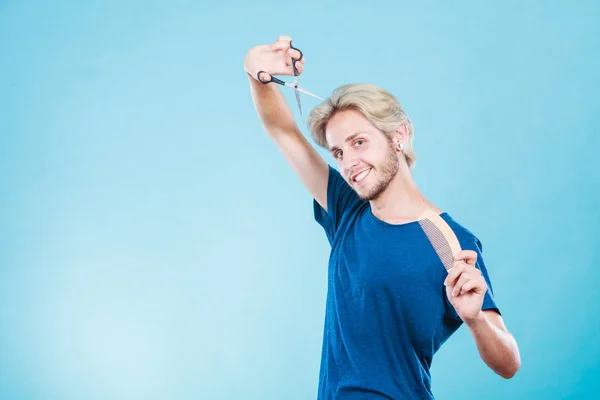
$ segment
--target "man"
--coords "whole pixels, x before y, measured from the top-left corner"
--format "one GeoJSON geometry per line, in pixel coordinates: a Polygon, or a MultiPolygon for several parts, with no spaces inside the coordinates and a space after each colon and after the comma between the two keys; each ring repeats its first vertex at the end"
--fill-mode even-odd
{"type": "MultiPolygon", "coordinates": [[[[266,71],[261,78],[268,79],[270,75],[292,75],[291,58],[300,59],[300,54],[290,46],[291,37],[282,36],[275,43],[253,47],[244,59],[253,101],[264,128],[313,197],[315,219],[324,229],[331,245],[326,313],[319,384],[319,399],[433,399],[429,370],[434,353],[464,322],[469,329],[483,361],[503,378],[511,378],[520,367],[520,356],[516,342],[505,326],[494,298],[486,268],[481,256],[482,244],[473,234],[423,196],[412,178],[411,169],[415,167],[416,155],[412,145],[413,127],[397,100],[389,93],[372,85],[344,85],[335,90],[331,97],[311,111],[308,120],[313,139],[329,151],[337,163],[337,170],[328,165],[304,137],[295,123],[292,112],[277,86],[273,84],[262,85],[257,79],[257,72],[266,71]],[[460,263],[447,272],[416,219],[426,210],[433,210],[449,224],[464,250],[454,256],[460,263]]],[[[295,62],[299,73],[304,70],[305,57],[295,62]]]]}

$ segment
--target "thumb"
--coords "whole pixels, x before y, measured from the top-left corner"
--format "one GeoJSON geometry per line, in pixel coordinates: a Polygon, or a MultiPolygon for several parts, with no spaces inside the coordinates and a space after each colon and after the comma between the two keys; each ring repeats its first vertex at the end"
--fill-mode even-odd
{"type": "Polygon", "coordinates": [[[455,260],[465,260],[463,261],[469,265],[474,266],[475,266],[477,259],[477,254],[475,251],[471,250],[462,250],[455,255],[455,260]]]}
{"type": "Polygon", "coordinates": [[[290,43],[292,39],[291,37],[287,36],[280,36],[278,40],[267,47],[268,51],[286,50],[290,48],[290,43]]]}

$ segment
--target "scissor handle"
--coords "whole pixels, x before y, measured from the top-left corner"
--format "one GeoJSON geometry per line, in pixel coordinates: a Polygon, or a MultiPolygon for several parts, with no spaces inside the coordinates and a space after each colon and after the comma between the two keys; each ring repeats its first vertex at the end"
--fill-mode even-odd
{"type": "Polygon", "coordinates": [[[290,39],[290,48],[295,50],[299,52],[300,54],[300,58],[296,59],[295,60],[292,56],[292,64],[294,72],[294,76],[298,76],[298,71],[295,64],[296,61],[300,61],[303,57],[303,54],[301,50],[297,48],[293,47],[292,42],[290,39]]]}
{"type": "MultiPolygon", "coordinates": [[[[300,57],[297,59],[295,59],[295,61],[299,61],[303,58],[303,54],[301,50],[292,46],[292,41],[290,41],[290,48],[295,50],[299,52],[300,53],[300,57]]],[[[294,59],[293,56],[292,59],[294,59]]]]}
{"type": "Polygon", "coordinates": [[[267,84],[273,82],[274,82],[281,85],[285,85],[285,82],[269,74],[272,77],[268,80],[265,80],[261,79],[261,73],[267,73],[264,71],[260,71],[257,73],[257,77],[260,83],[261,82],[263,84],[267,84]]]}
{"type": "MultiPolygon", "coordinates": [[[[274,82],[281,85],[285,85],[285,82],[271,75],[271,79],[269,80],[265,80],[261,79],[260,74],[263,73],[267,73],[264,71],[258,71],[257,76],[258,80],[263,84],[267,84],[273,82],[274,82]]],[[[294,76],[298,76],[298,71],[295,65],[295,62],[299,61],[303,58],[303,54],[301,50],[297,48],[293,47],[292,42],[290,39],[290,48],[295,50],[299,52],[300,54],[300,58],[296,59],[292,57],[292,63],[294,74],[294,76]]]]}

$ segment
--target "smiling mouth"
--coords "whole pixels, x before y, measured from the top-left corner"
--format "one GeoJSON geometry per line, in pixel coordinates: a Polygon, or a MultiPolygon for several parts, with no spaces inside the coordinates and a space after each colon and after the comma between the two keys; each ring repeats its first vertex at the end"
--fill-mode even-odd
{"type": "Polygon", "coordinates": [[[370,174],[371,170],[371,168],[364,170],[357,174],[352,178],[352,182],[355,183],[359,184],[370,174]]]}

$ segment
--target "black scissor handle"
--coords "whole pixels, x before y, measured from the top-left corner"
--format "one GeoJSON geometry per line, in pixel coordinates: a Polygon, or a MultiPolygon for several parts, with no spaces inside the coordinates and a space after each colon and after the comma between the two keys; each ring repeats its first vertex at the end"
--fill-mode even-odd
{"type": "MultiPolygon", "coordinates": [[[[281,85],[285,85],[285,82],[271,75],[271,79],[269,80],[265,80],[261,79],[260,74],[263,73],[267,73],[264,71],[258,71],[257,76],[258,80],[263,84],[267,84],[273,82],[274,82],[281,85]]],[[[300,54],[300,58],[296,59],[292,57],[292,64],[294,72],[294,76],[298,76],[298,71],[295,65],[295,62],[299,61],[303,58],[303,54],[301,50],[297,48],[293,47],[292,42],[290,39],[290,48],[299,52],[300,54]]]]}
{"type": "Polygon", "coordinates": [[[297,60],[293,58],[292,59],[296,60],[294,61],[299,61],[303,58],[303,54],[301,50],[292,46],[292,41],[290,41],[290,48],[299,52],[300,54],[300,58],[297,59],[297,60]]]}
{"type": "Polygon", "coordinates": [[[274,82],[281,85],[285,85],[285,82],[269,74],[272,77],[268,80],[265,80],[261,79],[261,73],[267,73],[264,71],[260,71],[257,73],[257,77],[260,83],[261,82],[263,84],[267,84],[273,82],[274,82]]]}
{"type": "Polygon", "coordinates": [[[292,63],[294,74],[294,76],[298,76],[298,71],[295,64],[296,62],[301,60],[303,58],[303,54],[301,50],[297,48],[293,47],[292,42],[290,39],[290,48],[295,50],[299,52],[300,54],[300,58],[296,59],[292,57],[292,63]]]}

